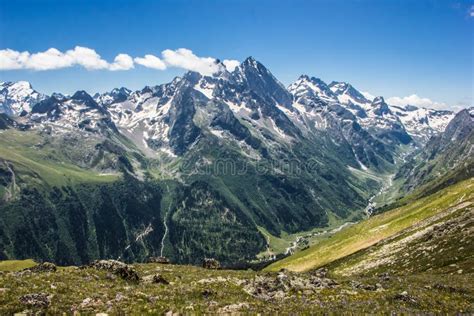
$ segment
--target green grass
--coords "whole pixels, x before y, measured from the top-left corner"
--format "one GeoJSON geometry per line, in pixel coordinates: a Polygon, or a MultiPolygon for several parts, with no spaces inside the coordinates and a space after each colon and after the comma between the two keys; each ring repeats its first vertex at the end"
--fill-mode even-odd
{"type": "Polygon", "coordinates": [[[260,226],[258,226],[259,231],[265,238],[269,244],[269,248],[261,252],[258,257],[281,254],[285,252],[292,242],[296,241],[298,237],[302,237],[308,243],[304,244],[301,241],[298,246],[293,250],[297,252],[302,250],[300,249],[312,245],[331,237],[332,231],[345,223],[355,221],[356,217],[360,216],[360,211],[354,211],[346,218],[341,218],[332,212],[328,212],[328,225],[324,227],[318,227],[307,231],[303,231],[291,234],[284,231],[282,231],[279,237],[273,235],[264,228],[260,226]]]}
{"type": "Polygon", "coordinates": [[[290,246],[290,242],[287,240],[274,236],[268,232],[265,228],[258,226],[258,228],[261,233],[265,238],[267,241],[269,245],[269,249],[261,253],[260,255],[269,255],[282,253],[290,246]]]}
{"type": "Polygon", "coordinates": [[[335,261],[326,266],[334,274],[347,276],[356,275],[375,275],[386,272],[399,275],[408,274],[414,274],[428,271],[434,274],[450,275],[457,274],[461,271],[465,273],[474,273],[474,237],[472,233],[474,226],[474,209],[472,204],[465,202],[438,215],[430,218],[417,225],[403,231],[370,247],[335,261]]]}
{"type": "Polygon", "coordinates": [[[244,307],[226,315],[254,314],[277,315],[344,314],[348,313],[361,314],[451,314],[464,313],[469,314],[474,311],[473,302],[474,284],[471,273],[455,276],[423,274],[400,276],[387,281],[382,281],[375,277],[350,279],[342,278],[336,280],[339,285],[334,288],[330,288],[302,291],[297,288],[291,289],[286,298],[267,300],[250,295],[244,290],[245,285],[259,277],[276,278],[276,274],[263,272],[224,270],[208,270],[193,266],[181,265],[135,264],[135,268],[141,277],[151,276],[158,273],[171,283],[167,285],[139,282],[141,283],[129,283],[119,278],[112,277],[110,273],[89,268],[65,267],[53,273],[0,273],[0,315],[11,315],[27,310],[32,314],[60,315],[71,314],[76,311],[82,315],[94,315],[98,313],[106,313],[110,315],[161,315],[171,312],[178,314],[206,314],[221,315],[226,306],[243,303],[244,307]],[[32,293],[44,293],[50,296],[52,302],[48,308],[32,307],[21,302],[20,297],[32,293]],[[373,291],[354,289],[351,284],[352,280],[367,284],[382,283],[383,290],[373,291]],[[407,290],[409,295],[416,300],[415,304],[394,299],[395,295],[407,290]],[[81,304],[85,299],[93,299],[97,303],[87,305],[81,304]],[[447,289],[437,289],[435,284],[443,284],[447,289]]]}
{"type": "Polygon", "coordinates": [[[38,264],[34,261],[30,259],[25,259],[27,260],[12,260],[0,261],[0,271],[8,272],[13,271],[19,271],[24,269],[33,267],[34,266],[38,264]]]}
{"type": "Polygon", "coordinates": [[[465,201],[474,199],[474,179],[471,178],[407,205],[370,218],[340,231],[329,238],[324,240],[312,247],[275,263],[265,269],[269,271],[277,271],[284,268],[294,271],[307,271],[327,264],[341,258],[371,246],[382,240],[395,234],[421,221],[458,204],[461,198],[465,201]]]}

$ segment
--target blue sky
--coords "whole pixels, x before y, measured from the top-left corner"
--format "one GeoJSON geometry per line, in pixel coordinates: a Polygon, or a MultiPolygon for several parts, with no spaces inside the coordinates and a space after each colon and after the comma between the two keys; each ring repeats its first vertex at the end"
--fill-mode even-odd
{"type": "MultiPolygon", "coordinates": [[[[161,51],[187,48],[200,57],[241,60],[251,55],[264,64],[286,85],[297,79],[301,73],[319,77],[328,82],[333,80],[350,82],[358,89],[387,97],[404,97],[415,94],[421,99],[420,104],[441,107],[473,106],[474,1],[384,0],[257,1],[253,0],[191,1],[84,1],[44,1],[0,0],[0,49],[33,54],[53,48],[65,53],[77,46],[91,48],[111,65],[118,54],[123,53],[135,58],[150,54],[162,58],[161,51]]],[[[106,91],[119,86],[136,89],[169,81],[175,76],[183,73],[185,69],[168,65],[165,70],[153,69],[136,64],[133,69],[113,71],[109,69],[88,70],[78,65],[51,70],[34,70],[30,69],[0,70],[0,81],[28,80],[37,90],[47,93],[55,91],[70,93],[82,88],[89,92],[106,91]]]]}

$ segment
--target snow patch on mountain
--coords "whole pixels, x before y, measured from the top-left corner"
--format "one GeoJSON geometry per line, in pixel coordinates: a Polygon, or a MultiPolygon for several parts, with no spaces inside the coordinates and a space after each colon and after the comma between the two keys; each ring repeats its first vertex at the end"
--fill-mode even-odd
{"type": "Polygon", "coordinates": [[[406,105],[405,107],[394,106],[390,106],[391,111],[397,115],[409,133],[414,137],[419,139],[425,143],[430,137],[443,132],[446,128],[446,127],[456,114],[451,111],[443,111],[418,107],[410,105],[406,105]]]}

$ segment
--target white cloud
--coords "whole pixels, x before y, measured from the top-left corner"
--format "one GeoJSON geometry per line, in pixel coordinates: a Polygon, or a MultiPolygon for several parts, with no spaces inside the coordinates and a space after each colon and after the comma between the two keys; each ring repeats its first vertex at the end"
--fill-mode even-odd
{"type": "Polygon", "coordinates": [[[24,63],[24,68],[36,70],[45,70],[58,69],[62,68],[71,67],[74,63],[74,59],[71,55],[65,54],[54,48],[51,48],[45,51],[29,55],[29,57],[24,63]]]}
{"type": "Polygon", "coordinates": [[[120,54],[116,56],[113,63],[109,63],[105,60],[94,50],[86,47],[77,46],[73,49],[69,50],[64,53],[55,48],[51,48],[45,51],[32,54],[26,51],[20,52],[9,49],[0,50],[0,70],[28,69],[41,71],[44,70],[51,70],[72,67],[78,65],[90,70],[108,69],[109,70],[125,70],[133,68],[133,59],[128,55],[124,54],[120,54]]]}
{"type": "Polygon", "coordinates": [[[113,71],[122,70],[128,70],[134,68],[134,62],[131,56],[130,56],[126,54],[120,54],[115,57],[114,62],[109,67],[109,69],[113,71]]]}
{"type": "Polygon", "coordinates": [[[28,59],[30,55],[28,52],[20,52],[9,49],[3,49],[5,50],[0,50],[0,70],[7,70],[20,69],[24,68],[24,64],[28,59]]]}
{"type": "Polygon", "coordinates": [[[143,57],[144,58],[138,57],[134,58],[135,63],[136,63],[145,67],[160,70],[165,70],[167,67],[165,63],[159,58],[153,55],[149,54],[148,54],[143,57]]]}
{"type": "MultiPolygon", "coordinates": [[[[174,50],[169,49],[162,51],[160,58],[150,54],[145,55],[143,58],[140,57],[134,58],[134,62],[148,68],[163,70],[169,67],[175,67],[198,72],[204,75],[210,75],[223,70],[223,66],[217,62],[217,59],[210,57],[200,57],[194,54],[191,50],[184,48],[181,48],[174,50]]],[[[236,60],[224,60],[223,63],[228,71],[233,71],[240,63],[236,60]]]]}
{"type": "Polygon", "coordinates": [[[77,46],[73,49],[63,52],[55,48],[51,48],[45,51],[31,54],[27,51],[21,52],[10,49],[6,49],[0,50],[0,70],[8,70],[25,69],[41,71],[65,68],[76,66],[80,66],[88,70],[108,70],[113,71],[133,69],[135,63],[145,67],[163,71],[169,67],[175,67],[198,72],[204,75],[211,75],[226,68],[232,72],[240,63],[235,60],[224,60],[222,64],[217,62],[216,58],[208,57],[200,57],[194,54],[191,50],[183,48],[172,50],[168,49],[161,52],[161,58],[150,54],[140,57],[133,58],[127,54],[118,54],[112,63],[107,62],[93,49],[85,47],[77,46]]]}
{"type": "Polygon", "coordinates": [[[386,100],[388,104],[400,106],[411,105],[422,107],[441,109],[445,109],[447,107],[445,103],[441,103],[430,100],[432,99],[426,98],[422,98],[415,94],[412,94],[412,95],[404,97],[393,97],[389,98],[386,100]]]}
{"type": "Polygon", "coordinates": [[[92,49],[84,47],[77,46],[72,50],[66,51],[66,55],[73,58],[75,64],[82,66],[88,70],[92,70],[107,69],[110,65],[104,60],[92,49]]]}
{"type": "Polygon", "coordinates": [[[223,63],[228,71],[230,72],[234,71],[235,68],[240,65],[240,62],[236,60],[229,60],[225,59],[224,61],[223,59],[223,63]]]}
{"type": "Polygon", "coordinates": [[[472,5],[469,10],[469,15],[470,17],[474,17],[474,5],[472,5]]]}
{"type": "Polygon", "coordinates": [[[184,69],[198,72],[204,75],[211,75],[221,70],[221,65],[216,62],[216,59],[209,57],[199,57],[194,54],[191,50],[182,48],[175,50],[171,50],[167,49],[162,52],[162,56],[164,61],[167,65],[184,69]]]}
{"type": "Polygon", "coordinates": [[[372,101],[374,101],[372,100],[376,97],[375,96],[368,92],[361,92],[361,93],[367,100],[372,101]]]}

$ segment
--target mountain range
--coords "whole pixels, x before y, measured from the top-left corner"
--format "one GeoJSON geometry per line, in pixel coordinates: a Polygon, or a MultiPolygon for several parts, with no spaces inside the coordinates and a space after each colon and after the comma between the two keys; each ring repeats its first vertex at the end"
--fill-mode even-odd
{"type": "Polygon", "coordinates": [[[343,82],[325,83],[320,79],[303,75],[287,87],[278,81],[267,68],[250,56],[231,72],[218,62],[220,71],[209,77],[190,71],[168,83],[132,91],[126,88],[118,88],[106,93],[92,95],[80,90],[71,96],[56,93],[50,96],[35,91],[28,82],[0,83],[0,259],[31,258],[54,261],[63,264],[77,264],[100,258],[119,258],[129,261],[140,261],[152,255],[166,255],[176,262],[197,263],[204,257],[214,257],[226,263],[253,260],[269,246],[268,235],[279,236],[320,228],[337,226],[349,221],[357,221],[366,216],[365,210],[377,200],[382,206],[444,176],[448,184],[472,176],[473,109],[456,113],[411,106],[400,107],[387,104],[382,95],[370,100],[350,84],[343,82]],[[392,198],[383,201],[381,193],[392,198]]]}

